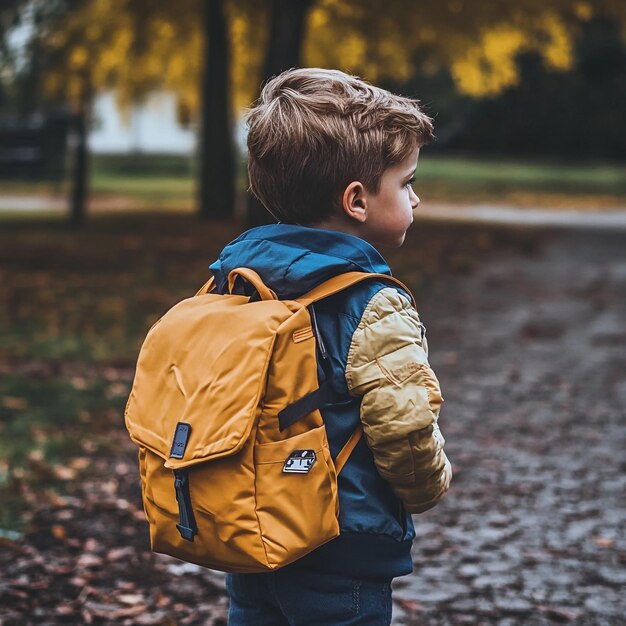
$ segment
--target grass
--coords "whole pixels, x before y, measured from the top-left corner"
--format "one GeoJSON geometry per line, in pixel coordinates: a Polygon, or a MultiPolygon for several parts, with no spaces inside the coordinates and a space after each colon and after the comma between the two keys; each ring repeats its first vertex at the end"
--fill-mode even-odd
{"type": "Polygon", "coordinates": [[[238,231],[235,224],[199,224],[192,215],[140,217],[124,215],[97,217],[82,231],[67,230],[60,220],[38,220],[7,222],[3,227],[0,239],[0,353],[18,358],[77,359],[99,362],[110,361],[129,361],[138,349],[141,334],[153,323],[158,315],[178,300],[188,295],[208,278],[208,263],[215,258],[219,247],[238,231]]]}
{"type": "Polygon", "coordinates": [[[429,156],[426,152],[424,157],[420,162],[418,170],[419,176],[425,180],[453,182],[466,185],[487,185],[493,183],[525,186],[537,188],[555,189],[563,185],[574,191],[602,191],[626,194],[626,166],[607,164],[570,164],[551,162],[529,162],[510,160],[483,160],[464,158],[429,156]]]}
{"type": "Polygon", "coordinates": [[[426,151],[417,168],[415,189],[430,201],[477,203],[496,203],[520,206],[555,208],[591,208],[626,207],[626,165],[603,163],[566,163],[550,161],[532,162],[508,159],[501,160],[431,156],[426,151]]]}
{"type": "Polygon", "coordinates": [[[93,452],[107,449],[110,430],[119,426],[129,388],[129,381],[109,380],[103,377],[87,377],[79,370],[61,375],[52,367],[41,364],[37,367],[31,362],[29,371],[0,375],[0,498],[5,505],[0,512],[0,536],[19,536],[28,519],[29,497],[39,500],[45,492],[63,492],[68,480],[75,476],[77,467],[88,467],[93,452]]]}
{"type": "MultiPolygon", "coordinates": [[[[418,167],[415,188],[422,199],[431,202],[489,203],[554,208],[613,208],[626,206],[626,165],[603,163],[567,163],[541,160],[533,161],[513,159],[488,159],[469,156],[447,156],[431,154],[425,149],[418,167]]],[[[197,164],[190,158],[169,155],[147,155],[113,156],[99,155],[92,159],[91,191],[104,210],[119,205],[136,209],[162,209],[193,210],[196,189],[195,174],[197,164]]],[[[39,183],[0,181],[0,195],[50,194],[62,197],[68,196],[68,186],[39,183]]],[[[244,163],[240,163],[238,174],[238,197],[243,197],[246,184],[244,163]]]]}

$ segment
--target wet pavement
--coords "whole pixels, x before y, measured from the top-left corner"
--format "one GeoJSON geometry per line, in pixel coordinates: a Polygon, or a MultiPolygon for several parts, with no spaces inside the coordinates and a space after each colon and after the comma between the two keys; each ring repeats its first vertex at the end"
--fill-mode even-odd
{"type": "Polygon", "coordinates": [[[425,291],[419,309],[428,329],[432,365],[439,376],[445,400],[440,422],[455,471],[452,488],[438,508],[416,517],[417,537],[414,546],[415,573],[395,581],[394,624],[418,625],[491,624],[502,626],[565,623],[600,626],[626,623],[626,232],[566,232],[547,237],[542,243],[514,253],[496,253],[483,260],[471,274],[448,277],[425,291]]]}
{"type": "MultiPolygon", "coordinates": [[[[584,209],[568,210],[548,208],[534,208],[493,204],[472,204],[437,202],[428,202],[421,205],[416,216],[417,220],[426,221],[516,226],[557,227],[592,229],[613,229],[626,230],[626,207],[617,205],[614,209],[595,210],[584,209]]],[[[40,213],[61,214],[68,210],[68,199],[59,195],[0,194],[0,211],[6,213],[40,213]]],[[[89,210],[93,212],[138,209],[139,205],[136,199],[112,196],[94,195],[90,200],[89,210]]]]}
{"type": "Polygon", "coordinates": [[[420,205],[416,219],[425,221],[429,220],[465,223],[478,223],[492,225],[527,226],[540,227],[561,227],[583,229],[612,229],[626,230],[626,210],[619,208],[611,210],[560,210],[485,204],[486,205],[469,205],[428,202],[424,205],[420,205]]]}

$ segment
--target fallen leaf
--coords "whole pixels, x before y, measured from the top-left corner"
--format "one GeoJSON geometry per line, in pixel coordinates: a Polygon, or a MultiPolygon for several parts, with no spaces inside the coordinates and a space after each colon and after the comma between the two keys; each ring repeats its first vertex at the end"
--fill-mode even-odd
{"type": "Polygon", "coordinates": [[[127,547],[117,548],[112,549],[107,552],[106,557],[108,561],[113,562],[128,558],[135,555],[135,548],[128,546],[127,547]]]}
{"type": "Polygon", "coordinates": [[[605,549],[613,547],[614,543],[615,543],[614,539],[608,537],[598,536],[592,539],[592,542],[598,547],[605,549]]]}
{"type": "Polygon", "coordinates": [[[76,457],[69,462],[69,466],[73,469],[80,471],[86,469],[90,465],[91,461],[88,457],[76,457]]]}
{"type": "Polygon", "coordinates": [[[54,538],[60,541],[64,541],[67,537],[67,532],[64,526],[58,524],[54,524],[51,529],[51,533],[54,538]]]}
{"type": "Polygon", "coordinates": [[[74,613],[76,609],[75,608],[72,604],[66,603],[65,603],[58,605],[55,609],[55,613],[58,615],[70,615],[74,613]]]}
{"type": "Polygon", "coordinates": [[[145,597],[141,594],[135,593],[133,594],[123,594],[119,595],[116,599],[123,604],[134,605],[143,601],[145,597]]]}
{"type": "Polygon", "coordinates": [[[38,463],[42,462],[44,458],[44,455],[43,450],[39,449],[33,449],[35,450],[31,450],[28,454],[28,458],[31,462],[38,463]]]}
{"type": "Polygon", "coordinates": [[[564,622],[578,620],[581,616],[581,611],[570,607],[564,607],[540,605],[537,608],[547,617],[552,620],[564,622]]]}
{"type": "Polygon", "coordinates": [[[77,474],[76,470],[70,467],[63,465],[54,465],[52,469],[54,475],[57,479],[67,481],[75,479],[77,474]]]}
{"type": "Polygon", "coordinates": [[[101,548],[101,544],[93,537],[88,537],[85,541],[83,545],[83,550],[86,552],[97,552],[101,548]]]}
{"type": "Polygon", "coordinates": [[[103,559],[91,553],[85,553],[78,558],[76,563],[77,567],[87,568],[92,567],[100,567],[103,563],[103,559]]]}
{"type": "Polygon", "coordinates": [[[97,602],[89,600],[85,602],[85,609],[94,617],[102,618],[108,620],[115,620],[126,617],[132,617],[144,612],[148,608],[147,605],[142,603],[132,607],[120,608],[116,605],[108,603],[97,602]]]}
{"type": "Polygon", "coordinates": [[[423,605],[417,601],[401,598],[397,598],[396,602],[405,612],[410,613],[415,613],[420,611],[423,605]]]}
{"type": "Polygon", "coordinates": [[[52,563],[46,563],[45,568],[46,573],[54,574],[55,576],[64,575],[68,575],[73,573],[74,569],[73,565],[69,564],[59,564],[54,562],[52,563]]]}
{"type": "Polygon", "coordinates": [[[24,410],[28,408],[29,404],[27,399],[22,397],[9,396],[5,396],[2,400],[2,405],[6,408],[14,410],[24,410]]]}
{"type": "Polygon", "coordinates": [[[133,624],[137,626],[177,626],[177,621],[162,611],[158,611],[151,614],[149,613],[145,613],[135,618],[133,624]]]}

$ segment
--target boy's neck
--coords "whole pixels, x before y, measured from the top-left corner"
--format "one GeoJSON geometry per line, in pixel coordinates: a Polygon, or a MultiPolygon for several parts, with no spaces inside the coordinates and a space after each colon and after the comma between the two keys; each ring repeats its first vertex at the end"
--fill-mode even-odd
{"type": "Polygon", "coordinates": [[[348,221],[344,215],[331,215],[330,217],[322,221],[311,224],[312,227],[317,228],[341,232],[364,239],[362,235],[362,229],[360,228],[361,224],[352,220],[348,221]]]}

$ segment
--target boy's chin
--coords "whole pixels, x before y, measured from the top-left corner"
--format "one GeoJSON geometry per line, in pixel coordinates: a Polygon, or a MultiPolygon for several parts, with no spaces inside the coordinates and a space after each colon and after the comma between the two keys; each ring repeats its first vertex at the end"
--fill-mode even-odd
{"type": "Polygon", "coordinates": [[[405,240],[406,234],[394,239],[379,240],[372,243],[376,245],[386,248],[396,249],[401,247],[405,240]]]}

